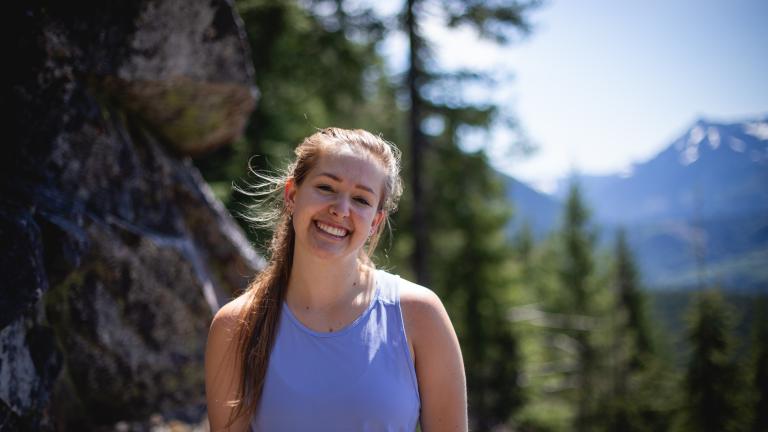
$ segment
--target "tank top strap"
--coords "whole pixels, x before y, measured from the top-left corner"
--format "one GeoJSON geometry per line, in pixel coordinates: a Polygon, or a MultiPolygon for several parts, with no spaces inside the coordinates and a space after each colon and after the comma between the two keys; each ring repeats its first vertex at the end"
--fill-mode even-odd
{"type": "Polygon", "coordinates": [[[400,278],[398,275],[394,275],[379,269],[376,272],[376,282],[378,286],[378,290],[379,300],[383,303],[389,305],[394,305],[399,306],[400,300],[399,292],[400,278]]]}

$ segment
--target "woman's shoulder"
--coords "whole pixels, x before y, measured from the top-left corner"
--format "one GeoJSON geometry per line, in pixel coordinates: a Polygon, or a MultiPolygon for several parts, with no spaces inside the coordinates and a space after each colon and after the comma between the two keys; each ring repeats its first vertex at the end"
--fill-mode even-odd
{"type": "Polygon", "coordinates": [[[206,393],[209,420],[212,430],[247,430],[249,419],[242,417],[238,418],[228,429],[223,426],[231,419],[232,407],[229,401],[239,399],[239,386],[241,381],[242,367],[241,357],[237,348],[238,339],[237,334],[240,321],[240,314],[247,303],[247,296],[241,295],[220,308],[213,318],[207,340],[205,358],[205,371],[206,393]]]}
{"type": "Polygon", "coordinates": [[[245,295],[241,295],[221,307],[214,316],[210,325],[206,347],[206,370],[213,364],[218,365],[213,369],[220,369],[221,362],[237,362],[236,358],[231,357],[234,345],[238,339],[238,332],[240,331],[241,317],[241,313],[247,304],[248,297],[245,295]]]}
{"type": "Polygon", "coordinates": [[[441,307],[442,304],[438,296],[430,289],[410,281],[395,273],[391,273],[386,270],[378,269],[377,272],[383,282],[384,292],[383,296],[393,302],[398,299],[402,310],[407,314],[407,309],[434,308],[441,307]]]}
{"type": "Polygon", "coordinates": [[[440,299],[432,290],[428,288],[410,281],[404,278],[399,278],[399,289],[400,301],[403,307],[412,308],[429,308],[442,307],[442,303],[440,299]]]}
{"type": "Polygon", "coordinates": [[[222,306],[214,315],[211,325],[211,330],[225,330],[229,332],[237,327],[241,319],[241,315],[245,307],[248,305],[249,297],[248,293],[243,293],[222,306]]]}
{"type": "Polygon", "coordinates": [[[439,329],[452,328],[449,317],[441,300],[437,294],[430,289],[407,280],[401,277],[399,285],[400,304],[407,331],[417,339],[419,334],[430,334],[439,329]]]}

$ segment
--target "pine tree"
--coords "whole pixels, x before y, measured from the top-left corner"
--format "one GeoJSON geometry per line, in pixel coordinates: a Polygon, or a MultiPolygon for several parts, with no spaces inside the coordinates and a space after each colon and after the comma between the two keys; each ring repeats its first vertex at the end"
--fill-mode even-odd
{"type": "Polygon", "coordinates": [[[620,230],[617,236],[615,249],[616,257],[616,282],[618,302],[618,306],[624,315],[622,325],[629,338],[632,345],[628,364],[630,372],[641,369],[647,359],[654,354],[654,350],[650,325],[647,319],[646,300],[640,287],[639,274],[631,251],[627,243],[625,231],[620,230]]]}
{"type": "Polygon", "coordinates": [[[513,237],[512,242],[515,252],[515,258],[521,263],[524,270],[529,271],[532,263],[535,244],[534,240],[533,231],[531,225],[526,220],[520,227],[513,237]]]}
{"type": "Polygon", "coordinates": [[[650,348],[649,336],[645,327],[642,294],[638,289],[638,278],[637,271],[626,241],[626,234],[622,229],[617,235],[615,250],[615,269],[614,282],[616,290],[616,307],[614,313],[615,318],[613,323],[614,343],[612,348],[613,372],[613,390],[609,404],[610,408],[610,429],[620,431],[632,431],[640,428],[633,428],[632,407],[629,401],[630,388],[630,376],[644,365],[645,355],[650,348]]]}
{"type": "MultiPolygon", "coordinates": [[[[411,225],[414,237],[412,264],[418,282],[429,286],[431,273],[428,263],[431,239],[429,235],[428,221],[431,217],[428,207],[422,204],[427,201],[432,182],[424,173],[428,157],[427,152],[438,145],[423,129],[423,123],[428,117],[443,118],[447,123],[449,117],[460,125],[486,128],[490,126],[499,108],[491,104],[481,105],[461,102],[461,97],[445,98],[426,96],[427,91],[455,83],[462,83],[468,80],[479,82],[484,76],[480,71],[464,71],[449,73],[430,67],[430,45],[422,30],[422,18],[425,9],[430,8],[439,10],[449,28],[470,27],[481,37],[502,44],[509,42],[513,34],[529,32],[529,25],[526,18],[527,11],[538,5],[538,0],[523,2],[514,0],[494,2],[486,2],[474,0],[444,0],[436,3],[426,0],[407,0],[403,14],[403,29],[409,41],[409,63],[405,84],[410,104],[408,123],[410,150],[410,188],[414,204],[411,217],[411,225]]],[[[458,140],[454,138],[448,145],[458,146],[458,140]]],[[[460,89],[453,88],[451,94],[460,94],[460,89]]]]}
{"type": "Polygon", "coordinates": [[[430,45],[422,30],[422,21],[426,9],[439,12],[448,28],[469,27],[482,36],[504,44],[512,34],[528,31],[525,13],[538,2],[503,1],[490,3],[472,0],[451,0],[435,2],[427,0],[408,0],[403,11],[403,29],[409,41],[409,64],[403,93],[409,96],[408,134],[410,142],[407,155],[410,162],[406,167],[410,188],[406,206],[412,237],[408,239],[411,265],[417,282],[432,288],[443,298],[459,334],[466,365],[471,425],[474,430],[488,430],[505,423],[522,404],[522,394],[518,381],[520,370],[518,339],[506,317],[509,293],[514,281],[508,267],[512,254],[505,235],[510,213],[502,186],[483,152],[466,153],[460,148],[461,131],[467,128],[486,129],[500,120],[499,109],[492,104],[478,104],[462,101],[462,85],[469,81],[480,82],[484,75],[477,71],[446,72],[437,69],[430,61],[430,45]],[[428,119],[442,125],[439,131],[425,131],[423,125],[428,119]]]}
{"type": "Polygon", "coordinates": [[[752,358],[752,384],[754,396],[752,407],[753,420],[751,430],[754,432],[764,432],[768,431],[768,299],[762,298],[756,308],[756,312],[753,323],[752,358]]]}
{"type": "Polygon", "coordinates": [[[708,290],[700,293],[695,300],[689,316],[688,338],[691,348],[691,353],[684,381],[685,385],[686,403],[684,415],[684,424],[687,430],[700,432],[731,431],[745,430],[744,421],[748,412],[745,408],[745,401],[743,395],[744,383],[738,367],[732,358],[733,344],[731,334],[733,327],[733,315],[718,291],[708,290]]]}
{"type": "MultiPolygon", "coordinates": [[[[593,302],[596,289],[590,284],[595,265],[593,255],[595,236],[589,223],[589,212],[583,202],[578,184],[572,183],[566,202],[564,220],[561,235],[562,249],[562,259],[558,273],[564,294],[562,310],[576,317],[582,317],[582,321],[588,322],[594,312],[593,302]]],[[[576,410],[573,428],[578,431],[590,430],[591,421],[591,408],[595,393],[595,378],[597,370],[597,349],[592,339],[590,332],[594,330],[594,325],[574,329],[569,332],[575,343],[577,354],[575,375],[576,395],[576,410]]]]}
{"type": "Polygon", "coordinates": [[[509,268],[513,253],[506,237],[506,229],[511,212],[503,191],[503,185],[490,167],[484,153],[467,154],[457,147],[445,146],[441,153],[440,163],[429,164],[428,175],[438,184],[447,185],[439,194],[431,194],[426,205],[431,209],[430,234],[434,247],[427,263],[434,269],[431,287],[441,296],[453,321],[460,339],[466,367],[470,415],[472,430],[490,430],[506,422],[524,400],[518,382],[521,368],[517,336],[506,316],[514,278],[509,268]]]}
{"type": "Polygon", "coordinates": [[[625,230],[620,230],[617,235],[614,251],[615,257],[614,261],[613,280],[616,302],[613,314],[612,327],[613,343],[611,348],[612,368],[612,391],[602,396],[606,399],[601,402],[606,412],[604,430],[630,432],[666,430],[670,427],[676,405],[674,385],[669,382],[671,373],[660,361],[653,339],[651,326],[647,314],[646,297],[640,286],[640,276],[626,238],[625,230]]]}

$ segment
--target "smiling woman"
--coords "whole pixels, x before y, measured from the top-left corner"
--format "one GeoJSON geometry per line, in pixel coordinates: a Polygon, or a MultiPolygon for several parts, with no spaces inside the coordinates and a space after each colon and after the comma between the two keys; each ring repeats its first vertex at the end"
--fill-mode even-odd
{"type": "Polygon", "coordinates": [[[402,191],[399,173],[399,153],[393,145],[365,131],[327,128],[305,139],[296,149],[296,159],[285,176],[267,184],[268,193],[256,193],[261,203],[274,202],[276,208],[256,216],[256,221],[272,216],[275,221],[269,265],[250,285],[247,291],[223,307],[216,315],[211,325],[206,354],[206,392],[211,430],[252,431],[294,430],[412,431],[420,421],[422,431],[467,430],[466,386],[460,348],[452,325],[439,298],[429,290],[375,268],[370,258],[389,215],[395,210],[402,191]]]}
{"type": "Polygon", "coordinates": [[[356,260],[358,252],[370,236],[377,232],[386,212],[377,206],[384,194],[383,186],[386,178],[385,167],[376,159],[368,155],[358,155],[347,145],[326,152],[316,163],[315,167],[311,169],[301,188],[294,180],[287,180],[285,188],[285,201],[289,211],[293,213],[293,227],[295,232],[297,248],[293,257],[306,260],[305,254],[330,258],[335,254],[340,256],[345,255],[352,260],[356,260]]]}

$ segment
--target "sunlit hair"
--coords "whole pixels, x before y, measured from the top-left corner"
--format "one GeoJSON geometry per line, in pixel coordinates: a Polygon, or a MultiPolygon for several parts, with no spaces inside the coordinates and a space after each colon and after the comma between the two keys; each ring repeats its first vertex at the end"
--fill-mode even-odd
{"type": "Polygon", "coordinates": [[[245,306],[241,312],[237,334],[236,353],[241,369],[241,378],[237,399],[231,402],[233,410],[229,420],[230,425],[241,416],[253,416],[257,410],[261,396],[270,354],[274,341],[287,286],[292,269],[295,238],[291,214],[284,201],[284,192],[287,181],[291,180],[299,187],[322,155],[350,149],[357,154],[364,152],[380,164],[385,173],[378,210],[385,212],[385,223],[380,223],[376,231],[370,236],[366,247],[360,251],[359,260],[373,267],[371,259],[385,226],[389,226],[388,216],[395,211],[402,193],[402,181],[400,177],[400,151],[393,145],[380,137],[363,130],[349,130],[337,128],[325,128],[306,138],[295,150],[295,158],[282,175],[274,176],[256,172],[259,183],[241,191],[255,199],[246,218],[259,227],[268,227],[274,231],[268,249],[269,260],[266,268],[257,275],[244,294],[246,298],[245,306]]]}

